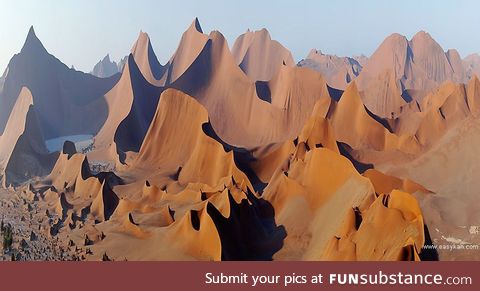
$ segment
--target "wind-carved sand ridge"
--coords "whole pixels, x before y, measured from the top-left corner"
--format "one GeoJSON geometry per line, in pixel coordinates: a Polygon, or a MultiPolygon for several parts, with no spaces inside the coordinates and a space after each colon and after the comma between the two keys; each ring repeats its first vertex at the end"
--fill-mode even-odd
{"type": "Polygon", "coordinates": [[[240,35],[230,49],[224,36],[218,31],[205,34],[196,18],[182,36],[176,51],[166,64],[159,63],[147,32],[141,32],[127,57],[117,64],[107,56],[88,74],[68,68],[47,52],[31,28],[21,52],[13,57],[1,80],[0,92],[2,133],[0,138],[1,216],[14,230],[14,244],[4,251],[3,259],[106,260],[380,260],[479,259],[475,251],[450,254],[422,248],[426,244],[442,244],[450,237],[474,244],[480,239],[468,233],[468,225],[480,225],[475,205],[476,165],[475,145],[480,132],[478,121],[480,110],[479,80],[474,74],[477,64],[473,56],[462,61],[455,50],[444,51],[426,32],[420,32],[410,40],[397,34],[388,37],[372,56],[352,58],[326,55],[314,50],[296,66],[291,53],[264,29],[240,35]],[[58,151],[51,143],[66,140],[58,151]],[[58,85],[46,76],[58,76],[58,85]],[[35,73],[25,69],[29,65],[35,66],[35,73]]]}

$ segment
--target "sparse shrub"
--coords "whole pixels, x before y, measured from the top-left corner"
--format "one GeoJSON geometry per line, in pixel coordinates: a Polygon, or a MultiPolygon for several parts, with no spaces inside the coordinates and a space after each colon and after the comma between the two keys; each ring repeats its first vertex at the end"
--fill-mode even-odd
{"type": "Polygon", "coordinates": [[[7,225],[3,227],[3,248],[4,252],[6,252],[10,250],[13,243],[13,230],[11,225],[9,224],[7,224],[7,225]]]}

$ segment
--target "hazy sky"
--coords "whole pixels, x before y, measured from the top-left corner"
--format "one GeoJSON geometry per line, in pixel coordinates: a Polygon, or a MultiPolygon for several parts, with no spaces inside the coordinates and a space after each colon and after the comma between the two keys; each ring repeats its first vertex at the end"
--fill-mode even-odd
{"type": "Polygon", "coordinates": [[[272,37],[291,50],[297,61],[303,58],[311,48],[317,48],[327,53],[343,55],[371,54],[386,36],[394,32],[404,34],[409,38],[419,30],[427,30],[445,49],[457,48],[462,56],[480,51],[480,1],[404,0],[388,1],[300,1],[263,1],[259,0],[225,1],[216,0],[188,1],[109,0],[55,1],[51,0],[37,1],[0,0],[0,75],[7,65],[10,58],[21,49],[30,26],[34,25],[36,33],[48,51],[69,66],[74,65],[78,70],[89,71],[107,52],[116,61],[128,53],[140,30],[148,32],[157,55],[162,63],[169,59],[176,47],[183,32],[194,18],[198,17],[204,31],[218,30],[225,35],[231,47],[236,37],[248,29],[267,27],[272,37]]]}

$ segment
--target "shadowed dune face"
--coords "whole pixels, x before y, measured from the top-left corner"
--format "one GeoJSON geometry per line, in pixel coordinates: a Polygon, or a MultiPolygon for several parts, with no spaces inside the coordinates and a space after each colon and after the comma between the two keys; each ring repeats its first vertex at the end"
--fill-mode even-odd
{"type": "Polygon", "coordinates": [[[138,152],[141,144],[151,122],[157,106],[159,98],[162,88],[156,87],[152,85],[143,77],[132,56],[129,56],[129,69],[130,81],[134,97],[129,114],[122,121],[119,125],[115,133],[115,139],[114,139],[118,149],[124,152],[129,151],[133,151],[138,152]]]}
{"type": "Polygon", "coordinates": [[[167,89],[161,96],[156,112],[136,160],[131,167],[119,172],[119,182],[113,183],[107,179],[100,179],[103,174],[91,175],[85,156],[66,151],[61,155],[50,176],[36,187],[44,190],[46,185],[53,185],[55,190],[50,190],[50,197],[66,193],[64,200],[70,205],[66,212],[66,223],[69,215],[81,217],[84,209],[89,209],[87,216],[81,223],[88,223],[89,218],[98,223],[97,227],[108,233],[112,231],[120,234],[121,239],[111,239],[109,235],[95,247],[108,247],[110,256],[115,257],[117,252],[126,255],[119,242],[129,241],[134,245],[148,246],[160,240],[165,242],[164,247],[143,253],[128,253],[130,259],[165,259],[165,252],[169,252],[172,258],[182,259],[189,258],[218,260],[222,259],[269,259],[282,245],[285,233],[282,227],[276,225],[273,219],[273,210],[266,201],[256,197],[251,191],[252,187],[247,177],[235,166],[232,153],[225,152],[223,146],[203,132],[202,127],[208,120],[208,114],[198,102],[177,90],[167,89]],[[147,181],[139,190],[136,181],[147,181]],[[184,114],[185,120],[176,120],[180,113],[184,114]],[[171,144],[177,144],[176,149],[171,148],[171,144]],[[258,241],[258,235],[263,235],[262,240],[258,241]],[[179,239],[182,243],[171,244],[179,239]]]}
{"type": "Polygon", "coordinates": [[[444,51],[427,33],[420,32],[410,40],[397,34],[388,37],[371,57],[336,57],[313,51],[296,67],[289,51],[263,30],[242,34],[230,50],[224,37],[218,30],[205,35],[196,18],[182,36],[177,50],[165,65],[160,64],[153,50],[149,36],[141,31],[128,56],[119,65],[106,58],[96,67],[98,74],[121,67],[121,74],[100,78],[69,69],[47,52],[31,30],[22,51],[12,59],[0,82],[0,121],[4,122],[0,143],[0,177],[3,185],[36,205],[48,218],[39,223],[38,233],[64,244],[80,260],[408,260],[468,258],[472,253],[458,255],[430,252],[421,248],[426,244],[457,241],[477,243],[477,239],[464,233],[467,226],[478,222],[475,198],[477,162],[474,148],[477,143],[480,87],[473,56],[462,61],[455,50],[444,51]],[[65,142],[58,152],[50,152],[46,145],[52,140],[65,142]],[[88,136],[90,145],[80,146],[73,137],[88,136]]]}
{"type": "Polygon", "coordinates": [[[57,156],[55,153],[50,154],[45,145],[42,131],[39,127],[38,119],[31,92],[25,87],[23,87],[12,110],[4,131],[0,138],[0,173],[3,186],[17,185],[35,176],[42,176],[46,174],[51,170],[57,156]]]}
{"type": "Polygon", "coordinates": [[[141,32],[140,33],[137,40],[130,51],[138,65],[139,69],[144,77],[147,81],[154,85],[160,85],[159,81],[164,74],[167,67],[162,66],[159,62],[153,50],[148,34],[141,32]]]}
{"type": "MultiPolygon", "coordinates": [[[[273,143],[278,143],[295,136],[301,128],[316,101],[321,98],[329,98],[327,87],[320,74],[307,70],[285,65],[276,56],[272,62],[281,64],[273,67],[267,82],[263,83],[263,92],[257,92],[258,86],[246,75],[235,61],[235,57],[229,49],[225,39],[221,33],[215,31],[207,35],[202,32],[196,19],[183,35],[177,51],[166,66],[168,67],[162,80],[152,82],[158,86],[164,86],[178,89],[193,97],[206,107],[213,127],[220,138],[225,142],[233,146],[251,149],[266,146],[273,143]],[[262,100],[265,91],[270,91],[270,104],[262,100]]],[[[286,50],[273,45],[267,31],[259,31],[260,43],[247,50],[263,52],[262,43],[266,41],[268,50],[277,51],[286,50]]]]}
{"type": "Polygon", "coordinates": [[[76,153],[72,144],[67,142],[51,174],[34,188],[45,193],[42,201],[50,212],[61,214],[60,223],[70,226],[73,237],[82,237],[87,229],[94,232],[107,234],[104,238],[89,241],[94,254],[108,253],[110,258],[126,257],[130,259],[171,259],[236,260],[304,259],[308,260],[340,258],[345,259],[411,259],[401,256],[405,246],[411,246],[414,254],[419,253],[415,246],[423,245],[423,222],[419,210],[403,210],[403,203],[414,203],[409,194],[391,194],[396,204],[383,205],[375,195],[370,179],[360,176],[351,163],[339,154],[333,130],[325,116],[328,105],[319,101],[301,133],[291,147],[286,147],[288,154],[273,160],[275,170],[262,194],[252,192],[253,188],[247,176],[235,166],[233,151],[225,152],[225,146],[205,133],[204,126],[208,121],[208,112],[195,99],[175,89],[167,89],[162,93],[154,116],[138,153],[132,164],[119,169],[117,175],[102,173],[94,175],[90,172],[85,155],[76,153]],[[396,233],[377,231],[376,240],[393,242],[387,245],[381,245],[383,252],[374,255],[366,246],[365,253],[356,253],[349,248],[335,246],[339,239],[342,245],[365,244],[365,225],[370,225],[369,214],[382,216],[385,211],[413,211],[405,221],[398,215],[391,222],[403,225],[396,233]],[[124,248],[125,243],[136,247],[127,252],[124,248]]]}
{"type": "Polygon", "coordinates": [[[39,120],[39,125],[46,139],[67,135],[84,134],[95,134],[100,128],[105,120],[107,113],[107,108],[103,96],[118,81],[119,75],[104,79],[100,79],[88,74],[70,69],[53,56],[48,53],[35,35],[33,28],[31,28],[21,52],[13,57],[8,66],[0,99],[2,103],[0,114],[0,127],[2,132],[22,86],[26,86],[31,91],[39,120]]]}

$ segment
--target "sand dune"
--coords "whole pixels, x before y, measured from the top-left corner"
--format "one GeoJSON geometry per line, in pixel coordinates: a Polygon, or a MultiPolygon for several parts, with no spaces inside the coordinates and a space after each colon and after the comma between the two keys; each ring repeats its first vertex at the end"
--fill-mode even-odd
{"type": "Polygon", "coordinates": [[[442,84],[436,89],[424,97],[422,103],[414,107],[406,108],[403,114],[392,123],[392,130],[398,135],[406,135],[415,136],[421,146],[425,148],[429,148],[437,142],[450,129],[469,116],[477,114],[476,103],[476,95],[475,86],[479,79],[473,78],[468,83],[468,85],[458,84],[448,81],[442,84]]]}
{"type": "MultiPolygon", "coordinates": [[[[138,87],[138,93],[132,94],[131,101],[121,104],[122,110],[112,110],[116,115],[132,106],[128,116],[119,117],[122,121],[115,135],[115,140],[122,151],[138,150],[152,116],[158,96],[165,86],[179,89],[194,97],[211,112],[210,116],[213,127],[222,140],[234,146],[255,148],[283,141],[294,136],[310,113],[314,103],[320,98],[328,98],[327,87],[320,75],[304,69],[283,67],[272,80],[264,85],[270,94],[270,104],[261,100],[257,87],[240,69],[235,63],[224,38],[220,33],[214,32],[209,36],[203,34],[196,19],[183,35],[180,45],[171,60],[165,67],[164,78],[159,80],[152,75],[150,59],[156,59],[153,53],[149,53],[151,46],[147,35],[143,32],[132,49],[133,60],[129,60],[129,72],[132,85],[125,85],[128,81],[125,68],[120,82],[105,96],[109,107],[114,106],[116,92],[125,95],[122,90],[115,89],[124,86],[131,86],[133,91],[138,87]],[[122,135],[132,144],[121,143],[122,135]],[[137,64],[141,75],[136,71],[133,63],[137,64]],[[131,134],[119,133],[126,128],[131,134]],[[227,123],[223,122],[227,115],[231,121],[227,123]],[[199,78],[199,70],[202,71],[203,78],[199,78]],[[132,86],[138,82],[143,85],[132,86]],[[307,92],[318,92],[313,95],[307,92]],[[194,43],[194,51],[190,49],[194,43]],[[145,84],[144,78],[150,85],[145,84]]],[[[108,145],[112,143],[105,140],[107,128],[114,129],[117,125],[109,125],[111,118],[107,121],[96,137],[96,144],[108,145]]]]}
{"type": "Polygon", "coordinates": [[[393,34],[385,39],[370,58],[357,79],[359,88],[362,93],[364,104],[375,114],[384,117],[396,116],[401,113],[401,107],[407,102],[414,100],[421,102],[425,95],[440,84],[447,80],[458,82],[466,82],[465,72],[458,54],[455,50],[450,50],[446,53],[434,39],[426,32],[420,30],[410,41],[400,34],[393,34]]]}
{"type": "Polygon", "coordinates": [[[235,59],[235,61],[246,75],[253,81],[267,81],[274,77],[281,66],[294,66],[294,61],[290,51],[281,45],[278,41],[272,40],[269,33],[265,28],[257,31],[248,31],[237,38],[232,48],[232,53],[235,59]]]}
{"type": "Polygon", "coordinates": [[[25,87],[23,87],[12,110],[10,118],[8,120],[3,133],[0,137],[0,165],[2,185],[5,187],[11,185],[17,185],[35,176],[42,176],[49,173],[56,158],[56,153],[50,154],[45,145],[42,131],[39,126],[39,123],[31,92],[25,87]]]}
{"type": "MultiPolygon", "coordinates": [[[[171,84],[177,80],[181,76],[191,67],[193,63],[199,59],[202,59],[202,56],[208,48],[208,36],[204,34],[197,18],[196,17],[187,30],[183,34],[177,49],[167,64],[168,69],[163,78],[164,84],[171,84]]],[[[195,80],[191,80],[193,85],[195,80]]],[[[207,70],[204,74],[208,74],[207,70]]]]}
{"type": "Polygon", "coordinates": [[[275,254],[275,259],[298,260],[330,260],[334,259],[353,260],[384,259],[388,260],[401,259],[419,259],[418,254],[424,243],[423,220],[417,202],[410,194],[390,189],[385,196],[376,197],[374,187],[369,179],[362,177],[355,169],[351,162],[340,154],[335,142],[335,136],[326,119],[313,115],[298,138],[295,150],[275,172],[261,197],[270,202],[275,210],[276,221],[286,227],[287,234],[283,248],[275,254]],[[402,225],[401,231],[390,230],[387,235],[382,226],[374,221],[388,219],[387,224],[402,225]],[[412,248],[412,257],[404,257],[405,248],[412,248]],[[401,211],[412,212],[407,217],[397,214],[401,211]],[[388,243],[385,243],[385,236],[388,236],[388,243]]]}
{"type": "MultiPolygon", "coordinates": [[[[134,83],[143,78],[151,85],[141,85],[138,90],[143,95],[159,94],[165,87],[172,87],[185,92],[199,101],[208,110],[213,128],[223,141],[233,146],[244,147],[252,149],[282,142],[295,136],[310,113],[316,101],[321,98],[329,98],[328,89],[320,74],[304,69],[284,66],[280,67],[270,81],[261,84],[252,82],[235,63],[234,59],[223,36],[218,32],[213,32],[209,35],[203,34],[198,20],[195,20],[182,37],[180,44],[171,60],[164,66],[159,65],[152,50],[148,36],[142,32],[132,50],[133,60],[138,67],[141,74],[129,72],[134,83]],[[156,68],[164,72],[156,76],[152,75],[156,68]],[[227,116],[230,121],[225,123],[227,116]]],[[[158,97],[143,97],[133,99],[133,106],[127,119],[135,122],[145,120],[139,131],[133,130],[131,125],[126,126],[138,137],[127,136],[130,142],[135,142],[136,146],[119,146],[123,150],[137,151],[153,113],[158,97]]],[[[106,96],[110,107],[116,91],[121,91],[114,88],[106,96]]],[[[122,76],[122,80],[115,87],[119,87],[128,82],[126,76],[122,76]]],[[[103,129],[96,139],[98,141],[105,135],[103,129]]],[[[120,138],[117,131],[116,140],[120,138]]],[[[126,124],[127,120],[121,122],[126,124]]],[[[131,101],[127,101],[127,106],[131,101]]]]}
{"type": "Polygon", "coordinates": [[[208,113],[194,99],[175,89],[168,89],[162,93],[158,107],[140,150],[138,156],[133,164],[133,168],[146,169],[149,175],[159,171],[165,175],[176,176],[175,184],[166,188],[168,190],[172,187],[180,187],[189,183],[203,183],[209,185],[213,185],[222,178],[232,176],[237,182],[248,181],[245,175],[237,169],[234,163],[232,152],[226,153],[222,145],[205,133],[202,128],[208,121],[208,113]],[[170,144],[175,144],[175,150],[171,148],[170,144]],[[184,119],[178,119],[178,116],[184,116],[184,119]],[[175,130],[184,128],[181,132],[175,130]]]}
{"type": "Polygon", "coordinates": [[[105,96],[106,101],[109,113],[102,127],[94,138],[94,145],[97,151],[89,154],[90,157],[95,160],[116,164],[123,160],[119,155],[127,151],[138,151],[152,120],[161,89],[150,84],[143,76],[132,55],[130,55],[128,62],[125,66],[119,81],[105,96]]]}
{"type": "Polygon", "coordinates": [[[197,100],[207,108],[213,128],[222,140],[231,145],[250,149],[284,141],[295,136],[309,115],[316,101],[321,98],[329,98],[326,84],[320,74],[305,69],[285,66],[281,66],[278,72],[268,83],[264,83],[262,89],[248,78],[236,63],[223,35],[215,31],[208,36],[208,40],[200,56],[193,62],[185,73],[169,86],[183,91],[197,100]],[[224,122],[227,118],[230,122],[224,122]]]}
{"type": "Polygon", "coordinates": [[[141,31],[136,42],[134,44],[131,50],[131,53],[141,72],[141,73],[150,84],[159,86],[161,85],[160,80],[164,73],[166,68],[160,64],[153,50],[148,34],[142,31],[141,31]]]}
{"type": "Polygon", "coordinates": [[[19,95],[11,113],[11,118],[9,118],[7,124],[3,133],[0,137],[0,146],[1,150],[0,155],[0,169],[5,170],[12,153],[17,142],[20,136],[25,130],[27,115],[31,105],[33,105],[33,98],[29,90],[25,86],[21,91],[19,95]]]}
{"type": "MultiPolygon", "coordinates": [[[[90,214],[97,222],[106,221],[96,226],[106,232],[113,231],[120,234],[121,240],[115,239],[108,234],[104,241],[95,246],[94,251],[108,247],[110,257],[117,258],[116,252],[125,255],[130,259],[193,258],[202,259],[241,258],[241,256],[252,256],[252,252],[257,252],[259,257],[269,255],[256,249],[244,254],[236,253],[231,246],[223,246],[236,231],[234,227],[247,227],[247,225],[239,224],[238,220],[250,217],[258,219],[249,207],[262,208],[248,203],[255,203],[257,199],[249,190],[253,188],[244,174],[235,167],[232,152],[225,152],[223,146],[204,132],[202,126],[209,121],[206,110],[192,98],[174,89],[169,89],[162,94],[156,113],[137,158],[132,166],[120,172],[121,182],[112,187],[106,179],[102,182],[100,177],[105,174],[91,175],[88,169],[88,162],[83,155],[64,151],[51,174],[44,183],[53,185],[59,191],[67,191],[66,200],[70,206],[69,210],[78,212],[87,207],[90,209],[90,214]],[[160,240],[165,242],[165,247],[140,254],[134,252],[126,254],[121,247],[125,241],[144,246],[152,245],[160,240]],[[175,117],[180,113],[186,117],[182,123],[176,122],[175,117]],[[182,244],[172,244],[166,242],[177,241],[180,236],[182,244]],[[147,181],[139,189],[137,181],[147,181]],[[171,143],[179,145],[173,152],[171,143]],[[164,144],[158,144],[158,140],[165,140],[164,144]],[[183,134],[178,136],[180,129],[184,129],[183,134]],[[153,219],[160,218],[162,222],[153,219]]],[[[249,231],[259,231],[265,226],[259,222],[248,225],[249,231]]],[[[275,238],[270,238],[274,244],[275,238]]],[[[252,241],[253,247],[257,243],[252,241]]]]}
{"type": "Polygon", "coordinates": [[[352,82],[343,94],[340,100],[329,113],[330,118],[334,129],[338,136],[339,141],[345,142],[354,149],[365,150],[372,150],[377,152],[400,151],[411,154],[418,153],[420,149],[416,139],[412,136],[406,135],[398,136],[390,132],[385,126],[370,115],[361,100],[360,94],[356,86],[356,82],[352,82]]]}

